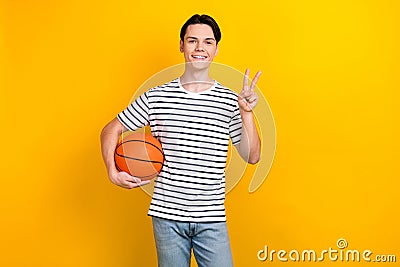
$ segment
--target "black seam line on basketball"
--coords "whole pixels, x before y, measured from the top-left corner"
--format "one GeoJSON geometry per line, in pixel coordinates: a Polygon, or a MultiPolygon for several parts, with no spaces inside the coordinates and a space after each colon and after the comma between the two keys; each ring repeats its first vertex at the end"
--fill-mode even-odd
{"type": "Polygon", "coordinates": [[[163,164],[163,162],[156,161],[150,160],[145,160],[137,158],[135,158],[127,156],[120,154],[117,152],[115,154],[120,157],[129,159],[134,160],[136,160],[144,162],[149,162],[157,164],[163,164]]]}
{"type": "MultiPolygon", "coordinates": [[[[176,207],[170,207],[156,203],[151,203],[152,206],[155,206],[169,210],[175,210],[184,212],[188,212],[188,210],[176,207]]],[[[189,212],[197,213],[212,212],[223,212],[226,210],[224,209],[218,208],[220,209],[206,209],[199,211],[201,210],[195,211],[197,210],[190,210],[189,212]]]]}
{"type": "Polygon", "coordinates": [[[124,142],[124,140],[119,144],[116,146],[118,147],[122,145],[123,144],[130,142],[143,142],[152,146],[158,150],[158,151],[162,153],[162,154],[164,158],[164,152],[161,150],[163,149],[161,149],[152,143],[144,140],[133,140],[129,139],[131,140],[125,140],[124,142]]]}
{"type": "MultiPolygon", "coordinates": [[[[155,184],[157,184],[159,183],[163,185],[171,187],[175,187],[179,189],[183,189],[194,190],[193,187],[184,186],[179,184],[180,185],[168,184],[160,181],[160,179],[155,180],[155,184]]],[[[223,184],[219,187],[214,189],[215,188],[196,188],[197,191],[208,192],[210,192],[222,190],[224,191],[220,193],[223,194],[225,194],[225,184],[223,184]]],[[[172,180],[174,179],[167,179],[169,178],[161,175],[158,175],[158,177],[167,180],[172,180]]],[[[177,181],[175,179],[174,182],[178,182],[183,184],[187,184],[187,182],[183,181],[177,181]]]]}
{"type": "MultiPolygon", "coordinates": [[[[152,116],[157,115],[163,115],[171,117],[173,116],[177,117],[190,118],[197,118],[210,120],[212,119],[212,121],[218,121],[222,123],[229,123],[229,121],[216,118],[211,118],[206,116],[198,116],[190,115],[182,113],[176,113],[176,112],[172,114],[169,112],[152,112],[148,115],[152,116]]],[[[166,121],[170,120],[173,121],[173,119],[165,119],[166,121]]]]}
{"type": "Polygon", "coordinates": [[[117,171],[121,172],[122,171],[117,164],[115,160],[114,158],[114,160],[117,171]]]}
{"type": "Polygon", "coordinates": [[[206,195],[197,193],[193,193],[183,192],[166,188],[167,187],[163,187],[161,188],[156,185],[154,186],[155,190],[157,188],[160,190],[171,192],[177,194],[189,195],[198,197],[200,196],[204,197],[208,199],[213,196],[223,196],[226,195],[222,192],[221,192],[217,194],[208,194],[206,195]]]}

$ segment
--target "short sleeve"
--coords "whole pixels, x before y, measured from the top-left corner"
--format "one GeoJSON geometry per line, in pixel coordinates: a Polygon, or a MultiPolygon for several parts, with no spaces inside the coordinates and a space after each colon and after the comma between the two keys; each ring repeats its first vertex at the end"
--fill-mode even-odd
{"type": "Polygon", "coordinates": [[[231,118],[229,125],[229,132],[231,140],[233,145],[236,145],[240,143],[242,130],[242,123],[239,107],[236,105],[231,118]]]}
{"type": "Polygon", "coordinates": [[[127,108],[117,115],[118,120],[129,130],[134,131],[145,126],[149,124],[149,109],[148,92],[146,92],[140,96],[127,107],[127,108]]]}

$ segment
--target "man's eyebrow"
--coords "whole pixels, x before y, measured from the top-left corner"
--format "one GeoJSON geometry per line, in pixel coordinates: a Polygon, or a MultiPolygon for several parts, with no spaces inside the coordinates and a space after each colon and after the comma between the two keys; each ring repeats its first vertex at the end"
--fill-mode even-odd
{"type": "MultiPolygon", "coordinates": [[[[185,39],[197,39],[195,40],[199,39],[197,37],[189,36],[185,39]]],[[[215,42],[215,38],[209,37],[204,39],[207,40],[214,40],[215,42]]]]}

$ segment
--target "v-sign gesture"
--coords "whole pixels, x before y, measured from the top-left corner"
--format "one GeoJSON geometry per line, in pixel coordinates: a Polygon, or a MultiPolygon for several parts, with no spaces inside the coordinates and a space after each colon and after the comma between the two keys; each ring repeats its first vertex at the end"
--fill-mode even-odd
{"type": "Polygon", "coordinates": [[[254,89],[259,78],[261,74],[261,71],[258,71],[252,81],[250,86],[248,85],[249,81],[249,77],[250,69],[246,69],[244,79],[242,91],[240,93],[238,99],[239,108],[243,111],[247,112],[251,112],[255,107],[257,104],[258,100],[258,96],[255,92],[254,89]]]}

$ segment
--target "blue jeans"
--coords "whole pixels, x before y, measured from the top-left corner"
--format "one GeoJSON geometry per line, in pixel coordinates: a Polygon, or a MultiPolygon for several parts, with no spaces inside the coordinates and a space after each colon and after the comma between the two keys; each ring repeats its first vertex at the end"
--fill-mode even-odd
{"type": "Polygon", "coordinates": [[[158,259],[158,267],[190,267],[191,251],[192,247],[198,267],[233,267],[229,238],[225,222],[207,223],[190,223],[167,220],[155,217],[152,217],[154,235],[155,239],[158,259]]]}

